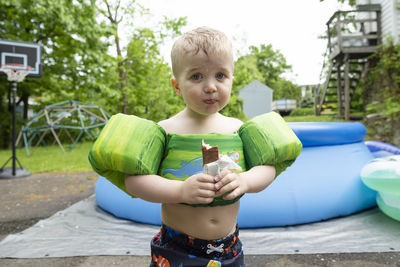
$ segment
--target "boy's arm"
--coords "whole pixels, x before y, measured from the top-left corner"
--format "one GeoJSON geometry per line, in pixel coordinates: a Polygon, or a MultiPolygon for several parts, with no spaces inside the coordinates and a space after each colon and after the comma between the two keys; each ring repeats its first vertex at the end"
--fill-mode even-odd
{"type": "Polygon", "coordinates": [[[170,180],[157,175],[137,175],[135,176],[125,175],[125,182],[126,190],[131,194],[149,202],[162,203],[176,203],[199,204],[207,204],[212,202],[215,196],[215,190],[214,177],[201,173],[189,177],[186,181],[170,180]]]}
{"type": "Polygon", "coordinates": [[[248,193],[255,193],[259,192],[263,190],[272,183],[275,178],[276,171],[274,166],[266,165],[261,165],[259,166],[255,166],[249,170],[242,173],[237,173],[229,170],[223,171],[218,175],[215,178],[216,185],[215,186],[217,191],[216,194],[217,196],[225,194],[227,192],[231,192],[223,197],[223,199],[228,200],[233,199],[243,194],[248,193]]]}

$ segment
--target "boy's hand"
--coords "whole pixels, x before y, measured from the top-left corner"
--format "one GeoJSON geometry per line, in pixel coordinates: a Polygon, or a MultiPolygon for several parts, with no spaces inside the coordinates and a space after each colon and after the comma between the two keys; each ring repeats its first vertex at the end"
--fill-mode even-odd
{"type": "Polygon", "coordinates": [[[190,177],[183,182],[182,187],[181,193],[182,199],[182,203],[193,204],[207,204],[211,203],[216,195],[214,177],[203,173],[199,173],[190,177]]]}
{"type": "Polygon", "coordinates": [[[231,192],[224,196],[223,197],[224,200],[231,200],[247,192],[248,186],[245,179],[242,178],[239,173],[231,170],[223,170],[221,173],[214,177],[215,184],[216,196],[224,195],[226,192],[231,192]]]}

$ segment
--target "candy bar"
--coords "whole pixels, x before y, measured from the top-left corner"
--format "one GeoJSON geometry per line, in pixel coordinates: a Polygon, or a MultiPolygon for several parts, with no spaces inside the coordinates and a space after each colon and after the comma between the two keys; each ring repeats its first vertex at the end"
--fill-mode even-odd
{"type": "Polygon", "coordinates": [[[212,146],[208,144],[205,143],[203,139],[202,141],[202,148],[203,161],[203,165],[216,161],[219,159],[218,148],[218,146],[212,146]]]}

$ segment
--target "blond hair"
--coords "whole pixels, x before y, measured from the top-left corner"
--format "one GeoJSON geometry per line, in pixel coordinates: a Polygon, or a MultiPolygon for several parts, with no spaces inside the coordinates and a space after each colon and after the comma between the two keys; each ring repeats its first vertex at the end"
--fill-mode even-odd
{"type": "Polygon", "coordinates": [[[179,71],[180,59],[185,55],[195,55],[201,51],[202,51],[207,55],[219,54],[224,53],[232,57],[232,66],[233,64],[233,58],[232,45],[230,41],[224,33],[220,31],[211,28],[205,27],[200,27],[188,32],[187,32],[177,39],[174,44],[171,51],[171,55],[172,71],[176,78],[179,71]]]}

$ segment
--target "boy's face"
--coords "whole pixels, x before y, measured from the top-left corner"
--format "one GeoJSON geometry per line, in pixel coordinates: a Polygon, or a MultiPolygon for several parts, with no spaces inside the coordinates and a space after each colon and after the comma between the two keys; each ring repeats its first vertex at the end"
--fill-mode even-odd
{"type": "Polygon", "coordinates": [[[225,54],[211,55],[206,55],[203,51],[199,51],[196,55],[184,55],[180,63],[178,76],[171,79],[172,84],[177,94],[183,97],[188,109],[198,114],[205,115],[210,115],[220,111],[224,107],[226,106],[229,100],[233,81],[233,57],[225,54]]]}

